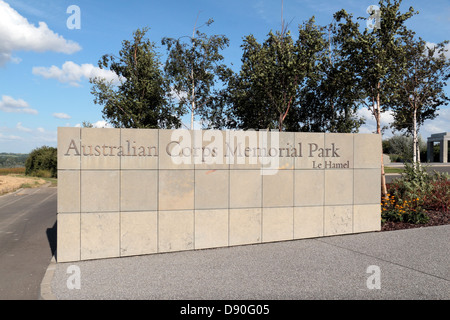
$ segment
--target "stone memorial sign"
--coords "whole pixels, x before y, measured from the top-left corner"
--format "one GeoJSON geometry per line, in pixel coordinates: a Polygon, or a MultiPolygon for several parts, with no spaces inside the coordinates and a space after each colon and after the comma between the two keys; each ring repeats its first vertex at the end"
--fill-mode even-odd
{"type": "Polygon", "coordinates": [[[292,132],[249,131],[126,129],[58,128],[58,170],[57,261],[62,262],[231,246],[373,231],[380,230],[380,175],[381,139],[377,134],[296,133],[292,132]]]}

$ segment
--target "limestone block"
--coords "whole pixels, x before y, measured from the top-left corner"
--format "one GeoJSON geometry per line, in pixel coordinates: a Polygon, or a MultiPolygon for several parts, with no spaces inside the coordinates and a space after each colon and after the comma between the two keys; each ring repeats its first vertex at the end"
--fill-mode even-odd
{"type": "Polygon", "coordinates": [[[324,197],[325,183],[324,179],[325,175],[325,170],[295,170],[294,177],[295,181],[294,192],[294,206],[307,206],[324,205],[324,197]]]}
{"type": "Polygon", "coordinates": [[[173,130],[159,130],[159,169],[194,169],[193,147],[194,145],[194,131],[179,129],[173,130]]]}
{"type": "Polygon", "coordinates": [[[58,170],[58,182],[57,203],[57,213],[70,212],[80,212],[80,170],[58,170]]]}
{"type": "Polygon", "coordinates": [[[219,209],[215,210],[195,210],[195,249],[211,248],[228,246],[228,209],[219,209]]]}
{"type": "Polygon", "coordinates": [[[104,258],[115,257],[119,257],[120,253],[119,242],[120,244],[120,216],[119,212],[104,212],[100,213],[81,213],[81,259],[83,260],[104,258]]]}
{"type": "Polygon", "coordinates": [[[325,133],[325,140],[326,156],[324,160],[324,169],[330,169],[341,168],[350,169],[354,168],[354,164],[353,153],[354,151],[353,134],[349,133],[325,133]]]}
{"type": "Polygon", "coordinates": [[[113,169],[118,170],[120,167],[121,156],[118,156],[120,149],[120,129],[112,128],[107,129],[103,128],[81,128],[81,169],[113,169]]]}
{"type": "Polygon", "coordinates": [[[120,234],[121,238],[120,245],[121,245],[120,252],[121,256],[126,256],[156,253],[158,248],[158,222],[157,211],[141,211],[137,212],[121,212],[120,223],[120,234]]]}
{"type": "Polygon", "coordinates": [[[58,262],[80,261],[80,213],[57,213],[57,249],[56,258],[58,262]]]}
{"type": "Polygon", "coordinates": [[[293,207],[279,208],[268,208],[264,207],[262,210],[263,215],[262,224],[262,242],[280,241],[293,239],[293,207]]]}
{"type": "Polygon", "coordinates": [[[228,209],[229,193],[229,170],[221,170],[212,169],[208,170],[195,170],[195,209],[228,209]]]}
{"type": "Polygon", "coordinates": [[[190,210],[194,209],[194,170],[159,170],[159,210],[190,210]]]}
{"type": "Polygon", "coordinates": [[[228,138],[225,145],[225,159],[227,164],[230,164],[230,168],[237,169],[260,169],[262,166],[259,155],[261,151],[260,138],[261,134],[257,131],[247,130],[249,131],[229,131],[228,138]]]}
{"type": "Polygon", "coordinates": [[[310,238],[315,237],[319,237],[323,236],[324,222],[324,206],[305,206],[303,207],[294,207],[294,239],[310,238]]]}
{"type": "Polygon", "coordinates": [[[57,152],[57,163],[58,169],[80,169],[81,157],[81,128],[77,128],[73,127],[68,128],[58,127],[57,132],[57,139],[58,143],[57,152]]]}
{"type": "Polygon", "coordinates": [[[247,209],[230,209],[229,214],[229,245],[239,245],[259,243],[261,242],[261,208],[249,208],[247,209]]]}
{"type": "Polygon", "coordinates": [[[159,239],[158,252],[165,252],[189,250],[194,249],[194,210],[185,210],[181,211],[159,211],[159,224],[158,229],[159,239]]]}
{"type": "Polygon", "coordinates": [[[343,206],[325,206],[324,213],[324,235],[326,236],[343,234],[347,234],[352,232],[353,228],[353,206],[349,205],[343,206]]]}
{"type": "Polygon", "coordinates": [[[261,207],[262,179],[261,170],[243,170],[230,170],[230,208],[244,208],[261,207]]]}
{"type": "Polygon", "coordinates": [[[293,207],[294,174],[294,170],[279,170],[277,173],[269,175],[263,175],[263,207],[293,207]]]}
{"type": "Polygon", "coordinates": [[[120,196],[121,200],[120,209],[122,211],[148,211],[157,210],[157,203],[158,199],[157,195],[158,189],[158,170],[121,170],[121,178],[120,182],[121,186],[120,196]]]}
{"type": "Polygon", "coordinates": [[[382,152],[381,135],[375,134],[354,134],[354,168],[381,168],[381,154],[382,152]]]}
{"type": "Polygon", "coordinates": [[[126,156],[121,156],[121,169],[158,169],[158,162],[159,154],[161,151],[158,145],[158,129],[129,129],[123,128],[120,132],[121,145],[123,152],[126,156]]]}
{"type": "Polygon", "coordinates": [[[193,158],[195,169],[206,169],[210,170],[215,169],[229,169],[229,165],[225,156],[226,147],[226,143],[228,140],[229,131],[215,130],[195,130],[193,133],[193,148],[194,146],[193,158]]]}
{"type": "Polygon", "coordinates": [[[298,148],[295,144],[295,134],[292,132],[266,131],[259,131],[259,142],[262,156],[260,160],[262,164],[262,168],[267,171],[272,171],[275,173],[279,170],[290,170],[294,169],[296,156],[299,152],[298,148]]]}
{"type": "Polygon", "coordinates": [[[353,170],[325,170],[325,205],[336,205],[353,204],[353,170]]]}
{"type": "Polygon", "coordinates": [[[118,212],[120,199],[119,193],[120,187],[119,179],[120,179],[119,171],[99,170],[81,170],[81,212],[118,212]]]}
{"type": "Polygon", "coordinates": [[[325,133],[300,133],[298,132],[294,134],[295,138],[295,147],[298,154],[302,156],[295,157],[295,169],[313,169],[319,167],[323,168],[324,162],[324,158],[321,150],[325,148],[325,133]]]}
{"type": "Polygon", "coordinates": [[[354,204],[379,204],[381,200],[381,169],[354,169],[354,204]]]}
{"type": "Polygon", "coordinates": [[[354,215],[353,213],[354,220],[354,225],[353,232],[358,233],[358,232],[379,231],[381,230],[381,209],[380,204],[371,204],[367,205],[354,205],[354,215]]]}

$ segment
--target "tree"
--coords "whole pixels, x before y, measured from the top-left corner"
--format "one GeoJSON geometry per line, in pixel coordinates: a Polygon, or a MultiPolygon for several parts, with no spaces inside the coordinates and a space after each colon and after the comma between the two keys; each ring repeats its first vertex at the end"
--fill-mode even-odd
{"type": "MultiPolygon", "coordinates": [[[[356,83],[362,91],[364,98],[363,103],[372,113],[376,121],[377,133],[381,135],[381,113],[387,110],[390,101],[397,85],[401,73],[399,60],[404,56],[405,45],[404,47],[405,38],[410,32],[404,23],[416,13],[411,6],[405,14],[398,11],[402,0],[380,0],[379,4],[381,16],[380,27],[370,30],[366,28],[362,33],[359,29],[359,24],[352,21],[352,17],[344,9],[334,14],[337,22],[345,21],[339,25],[341,37],[343,53],[349,57],[356,67],[356,83]]],[[[382,193],[385,198],[387,193],[383,159],[380,154],[382,176],[381,177],[382,193]]]]}
{"type": "Polygon", "coordinates": [[[134,31],[132,41],[124,40],[118,56],[107,54],[102,57],[98,64],[101,69],[108,69],[112,71],[121,79],[121,83],[117,85],[102,78],[94,78],[89,81],[93,84],[91,92],[94,96],[94,102],[103,106],[103,118],[115,127],[138,128],[166,128],[179,127],[181,123],[182,110],[169,103],[168,91],[168,84],[163,75],[158,55],[155,50],[155,44],[145,37],[148,27],[134,31]]]}
{"type": "Polygon", "coordinates": [[[39,148],[34,149],[29,155],[25,163],[25,175],[32,175],[42,177],[50,177],[57,178],[57,149],[53,147],[44,146],[39,148]]]}
{"type": "Polygon", "coordinates": [[[361,91],[355,84],[355,68],[352,62],[342,49],[339,30],[333,22],[327,27],[316,26],[311,20],[300,29],[299,39],[302,50],[312,50],[308,48],[317,48],[315,65],[311,67],[299,95],[301,131],[332,132],[357,132],[360,126],[364,122],[356,113],[362,98],[361,91]]]}
{"type": "Polygon", "coordinates": [[[399,130],[405,130],[413,136],[412,159],[414,163],[420,162],[419,137],[419,130],[424,121],[428,119],[434,119],[439,106],[448,104],[450,98],[445,95],[444,89],[448,76],[447,72],[450,71],[450,61],[444,56],[446,41],[429,48],[423,39],[415,40],[411,36],[407,43],[403,63],[403,72],[399,82],[395,97],[390,101],[391,107],[394,111],[394,120],[393,127],[399,130]]]}
{"type": "MultiPolygon", "coordinates": [[[[164,37],[161,43],[167,47],[168,55],[164,68],[170,83],[171,89],[178,99],[180,109],[189,109],[191,116],[190,128],[193,129],[195,115],[200,115],[203,120],[208,119],[209,115],[208,107],[213,103],[215,96],[212,91],[217,80],[223,78],[223,74],[227,72],[227,67],[221,63],[224,59],[220,52],[229,45],[229,40],[223,35],[216,35],[208,36],[198,30],[203,26],[197,27],[197,20],[193,29],[192,37],[186,36],[177,39],[164,37]],[[187,38],[187,42],[182,41],[187,38]]],[[[213,23],[213,19],[209,19],[205,24],[207,26],[213,23]]]]}

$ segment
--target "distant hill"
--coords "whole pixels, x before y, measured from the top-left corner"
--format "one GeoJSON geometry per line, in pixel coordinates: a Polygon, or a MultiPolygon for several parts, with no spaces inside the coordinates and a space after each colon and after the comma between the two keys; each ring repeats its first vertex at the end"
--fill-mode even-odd
{"type": "Polygon", "coordinates": [[[23,167],[25,166],[25,162],[28,157],[28,154],[10,153],[0,153],[0,168],[6,168],[23,167]]]}

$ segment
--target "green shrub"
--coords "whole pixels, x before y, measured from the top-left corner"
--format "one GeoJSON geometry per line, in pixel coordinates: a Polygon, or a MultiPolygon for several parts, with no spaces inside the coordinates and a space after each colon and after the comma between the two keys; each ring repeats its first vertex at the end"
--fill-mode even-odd
{"type": "Polygon", "coordinates": [[[26,161],[25,166],[25,174],[27,175],[43,177],[48,177],[57,178],[57,149],[52,147],[44,146],[33,150],[29,155],[26,161]]]}
{"type": "Polygon", "coordinates": [[[435,172],[431,174],[420,164],[411,164],[405,163],[405,170],[400,179],[396,179],[392,183],[388,185],[388,198],[381,201],[382,213],[382,221],[405,222],[417,224],[418,223],[425,223],[429,221],[427,210],[445,211],[449,210],[450,200],[450,181],[447,175],[441,174],[435,172]]]}

